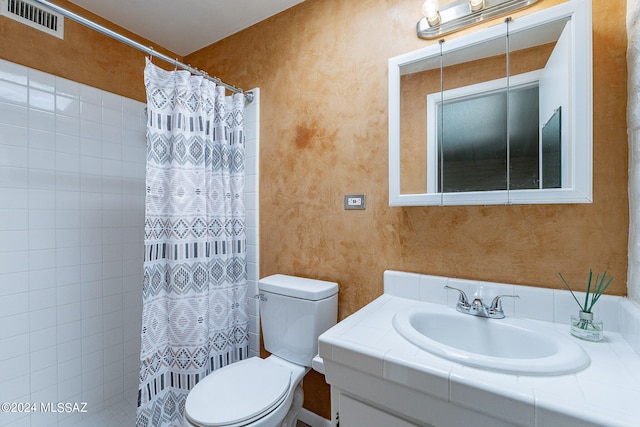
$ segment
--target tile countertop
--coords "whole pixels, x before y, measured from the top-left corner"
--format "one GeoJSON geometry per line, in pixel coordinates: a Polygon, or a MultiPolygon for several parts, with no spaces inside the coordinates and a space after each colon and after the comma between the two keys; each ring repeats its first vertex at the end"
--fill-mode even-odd
{"type": "MultiPolygon", "coordinates": [[[[553,327],[577,342],[589,355],[591,362],[587,368],[577,373],[557,376],[521,376],[487,371],[466,366],[438,357],[420,349],[407,341],[393,329],[392,320],[395,313],[423,304],[444,303],[454,308],[458,293],[439,293],[443,284],[462,285],[468,295],[473,295],[473,289],[487,283],[395,272],[385,272],[385,294],[336,325],[320,337],[319,353],[322,358],[473,410],[508,420],[519,420],[517,425],[532,426],[608,426],[640,426],[640,359],[620,333],[605,330],[605,339],[597,344],[570,337],[568,324],[531,319],[553,327]],[[437,292],[435,297],[424,298],[426,288],[437,292]],[[417,283],[416,287],[404,286],[408,283],[417,283]],[[408,294],[398,296],[408,289],[412,289],[408,294]]],[[[489,291],[505,293],[502,287],[515,285],[489,284],[489,291]]],[[[556,296],[548,313],[557,310],[563,299],[556,296]]],[[[526,290],[516,286],[516,293],[526,294],[526,290]]],[[[505,312],[516,311],[516,306],[509,308],[505,305],[505,312]]],[[[614,297],[610,302],[613,308],[619,299],[614,297]]],[[[532,292],[539,292],[541,288],[534,288],[532,292]]],[[[605,318],[611,316],[603,312],[605,318]]]]}

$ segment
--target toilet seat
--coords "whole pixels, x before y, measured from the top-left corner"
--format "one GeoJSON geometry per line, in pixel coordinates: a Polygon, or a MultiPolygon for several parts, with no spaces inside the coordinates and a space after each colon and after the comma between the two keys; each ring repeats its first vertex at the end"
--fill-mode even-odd
{"type": "Polygon", "coordinates": [[[275,409],[286,399],[291,383],[291,371],[282,366],[257,357],[252,357],[217,370],[207,376],[192,389],[187,398],[185,405],[185,415],[190,422],[198,426],[207,427],[235,427],[244,426],[266,415],[275,409]]]}

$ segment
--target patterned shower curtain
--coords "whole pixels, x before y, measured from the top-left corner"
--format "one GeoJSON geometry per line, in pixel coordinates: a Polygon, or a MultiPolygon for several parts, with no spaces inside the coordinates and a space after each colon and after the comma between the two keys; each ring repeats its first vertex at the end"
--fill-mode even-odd
{"type": "Polygon", "coordinates": [[[147,96],[147,145],[146,200],[143,307],[140,379],[138,395],[137,427],[181,426],[185,401],[189,390],[206,375],[216,369],[247,357],[248,347],[248,331],[244,189],[244,98],[241,93],[226,97],[224,88],[204,78],[192,75],[187,71],[165,71],[146,60],[145,77],[147,96]]]}

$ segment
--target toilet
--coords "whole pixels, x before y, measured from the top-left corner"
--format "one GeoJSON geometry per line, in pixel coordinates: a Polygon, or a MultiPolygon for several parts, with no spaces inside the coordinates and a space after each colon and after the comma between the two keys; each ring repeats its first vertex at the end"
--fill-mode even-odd
{"type": "Polygon", "coordinates": [[[295,427],[303,401],[302,379],[310,369],[313,358],[318,354],[318,336],[337,322],[337,283],[278,274],[261,279],[258,285],[261,323],[265,349],[272,354],[265,359],[252,357],[216,370],[200,381],[190,392],[186,400],[183,427],[295,427]]]}

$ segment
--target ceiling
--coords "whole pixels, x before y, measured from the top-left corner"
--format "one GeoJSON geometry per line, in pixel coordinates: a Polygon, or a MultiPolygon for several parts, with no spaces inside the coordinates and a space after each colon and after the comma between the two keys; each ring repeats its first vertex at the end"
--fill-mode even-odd
{"type": "Polygon", "coordinates": [[[187,55],[304,1],[305,0],[107,0],[69,0],[73,3],[163,47],[181,56],[187,55]]]}

